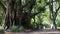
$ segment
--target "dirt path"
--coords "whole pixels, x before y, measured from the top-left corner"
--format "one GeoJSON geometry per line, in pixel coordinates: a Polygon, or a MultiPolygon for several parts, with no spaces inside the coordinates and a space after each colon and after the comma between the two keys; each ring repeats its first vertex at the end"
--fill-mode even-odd
{"type": "Polygon", "coordinates": [[[15,33],[9,32],[5,33],[6,34],[60,34],[60,32],[23,32],[19,33],[13,32],[15,33]]]}
{"type": "Polygon", "coordinates": [[[50,30],[44,30],[42,31],[38,31],[26,32],[19,32],[21,33],[13,32],[5,32],[5,34],[60,34],[60,31],[50,30]]]}

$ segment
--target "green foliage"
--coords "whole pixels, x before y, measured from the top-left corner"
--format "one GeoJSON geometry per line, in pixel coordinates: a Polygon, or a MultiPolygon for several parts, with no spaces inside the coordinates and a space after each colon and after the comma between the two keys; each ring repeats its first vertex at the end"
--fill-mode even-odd
{"type": "Polygon", "coordinates": [[[58,25],[56,26],[60,27],[60,22],[56,24],[58,25]]]}
{"type": "Polygon", "coordinates": [[[31,22],[32,26],[34,23],[34,19],[32,17],[31,22]]]}
{"type": "Polygon", "coordinates": [[[56,20],[57,24],[57,27],[60,27],[60,21],[58,20],[56,20]]]}
{"type": "Polygon", "coordinates": [[[6,1],[8,0],[2,0],[0,1],[4,4],[2,5],[6,5],[6,1]]]}
{"type": "Polygon", "coordinates": [[[50,28],[50,25],[49,24],[45,24],[43,25],[47,28],[50,28]]]}
{"type": "Polygon", "coordinates": [[[10,31],[13,32],[20,32],[25,30],[23,26],[18,27],[20,26],[12,26],[11,28],[10,26],[10,31]]]}
{"type": "Polygon", "coordinates": [[[60,30],[60,27],[58,27],[56,28],[60,30]]]}
{"type": "Polygon", "coordinates": [[[46,5],[49,5],[50,3],[51,2],[46,2],[46,5]]]}
{"type": "Polygon", "coordinates": [[[15,32],[13,31],[18,31],[18,26],[11,26],[10,29],[10,31],[15,32]]]}
{"type": "Polygon", "coordinates": [[[39,6],[38,11],[44,11],[45,9],[45,7],[40,7],[39,6]]]}
{"type": "Polygon", "coordinates": [[[4,29],[0,29],[0,31],[1,33],[5,31],[4,29]]]}
{"type": "Polygon", "coordinates": [[[0,11],[0,26],[2,25],[3,15],[4,17],[3,11],[0,11]]]}
{"type": "Polygon", "coordinates": [[[0,28],[0,33],[3,33],[5,31],[1,25],[0,28]]]}
{"type": "Polygon", "coordinates": [[[19,33],[20,31],[24,31],[26,29],[22,26],[18,29],[19,33]]]}

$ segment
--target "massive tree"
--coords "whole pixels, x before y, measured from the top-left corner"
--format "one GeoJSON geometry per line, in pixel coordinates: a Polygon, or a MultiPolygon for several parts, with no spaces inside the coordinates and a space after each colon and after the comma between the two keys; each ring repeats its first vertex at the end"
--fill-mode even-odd
{"type": "MultiPolygon", "coordinates": [[[[38,13],[42,13],[40,12],[45,10],[45,6],[41,7],[38,8],[39,11],[35,13],[31,13],[32,11],[32,10],[36,4],[36,1],[38,0],[23,0],[25,1],[21,0],[6,0],[5,4],[7,5],[2,4],[4,3],[0,1],[0,6],[4,9],[5,15],[5,26],[4,24],[5,28],[7,25],[7,29],[11,26],[15,25],[18,26],[23,26],[28,29],[30,28],[34,28],[31,26],[31,18],[35,17],[35,15],[40,14],[38,13]]],[[[36,8],[36,10],[37,10],[37,9],[36,8]]]]}
{"type": "Polygon", "coordinates": [[[14,13],[14,0],[7,0],[6,3],[6,11],[5,15],[6,13],[5,22],[5,27],[6,25],[8,29],[11,25],[12,27],[14,15],[13,11],[14,13]]]}
{"type": "Polygon", "coordinates": [[[0,5],[4,10],[5,12],[6,10],[5,15],[5,26],[7,26],[7,28],[8,28],[14,24],[15,25],[21,26],[22,25],[26,27],[27,28],[28,27],[29,28],[33,27],[30,25],[31,16],[30,18],[31,11],[33,7],[35,4],[36,0],[30,0],[24,5],[22,5],[22,1],[20,0],[7,0],[6,3],[6,8],[0,0],[0,5]]]}

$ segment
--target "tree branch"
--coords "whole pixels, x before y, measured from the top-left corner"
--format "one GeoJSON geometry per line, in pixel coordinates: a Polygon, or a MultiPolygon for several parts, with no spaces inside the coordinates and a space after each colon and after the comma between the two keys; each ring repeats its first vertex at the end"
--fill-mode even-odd
{"type": "Polygon", "coordinates": [[[55,15],[57,13],[60,8],[59,6],[58,9],[57,8],[55,15]]]}
{"type": "Polygon", "coordinates": [[[37,15],[38,14],[42,12],[36,12],[38,13],[34,13],[33,16],[37,15]]]}
{"type": "MultiPolygon", "coordinates": [[[[36,13],[33,13],[32,16],[34,16],[42,12],[43,14],[44,12],[45,11],[40,11],[36,13]]],[[[46,6],[47,5],[43,6],[46,7],[46,6]]]]}
{"type": "Polygon", "coordinates": [[[55,19],[57,16],[58,12],[60,8],[60,6],[59,6],[55,13],[55,19]]]}

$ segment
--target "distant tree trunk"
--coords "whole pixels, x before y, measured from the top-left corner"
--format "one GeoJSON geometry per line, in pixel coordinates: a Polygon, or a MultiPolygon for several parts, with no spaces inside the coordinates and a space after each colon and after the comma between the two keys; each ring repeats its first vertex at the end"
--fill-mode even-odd
{"type": "Polygon", "coordinates": [[[23,15],[22,14],[23,11],[22,4],[21,0],[18,1],[18,5],[17,9],[18,7],[17,12],[17,19],[18,21],[17,20],[18,25],[21,25],[21,20],[23,15]]]}
{"type": "Polygon", "coordinates": [[[17,11],[17,5],[16,0],[14,0],[14,17],[13,22],[14,20],[13,25],[17,25],[17,17],[16,19],[17,15],[16,17],[17,13],[16,15],[17,11]]]}
{"type": "MultiPolygon", "coordinates": [[[[54,28],[55,29],[57,29],[57,26],[55,21],[57,16],[58,11],[60,8],[59,6],[58,9],[54,9],[57,11],[55,13],[53,10],[53,0],[50,0],[50,6],[49,4],[50,10],[50,17],[53,22],[54,28]]],[[[56,1],[55,1],[56,3],[58,2],[56,1]]],[[[57,7],[57,6],[56,5],[56,7],[57,7]]]]}

